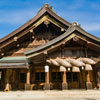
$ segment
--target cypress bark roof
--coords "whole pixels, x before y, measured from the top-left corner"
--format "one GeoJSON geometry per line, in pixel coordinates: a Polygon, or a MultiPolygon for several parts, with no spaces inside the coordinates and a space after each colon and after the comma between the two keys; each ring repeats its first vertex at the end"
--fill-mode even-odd
{"type": "Polygon", "coordinates": [[[89,38],[94,41],[93,44],[95,44],[99,49],[100,51],[100,38],[98,38],[88,33],[79,26],[77,25],[75,26],[71,25],[73,26],[69,27],[65,33],[52,40],[45,44],[36,48],[34,48],[28,51],[24,52],[25,55],[28,56],[32,54],[33,56],[37,55],[35,53],[39,54],[36,52],[39,52],[48,48],[52,46],[56,46],[54,45],[58,43],[61,41],[62,41],[68,37],[72,34],[73,34],[74,31],[76,31],[80,32],[81,35],[85,35],[84,36],[89,38]]]}
{"type": "Polygon", "coordinates": [[[53,17],[57,20],[65,25],[69,26],[68,27],[72,24],[62,18],[56,14],[48,4],[45,4],[39,11],[35,17],[34,17],[23,25],[16,30],[4,37],[5,38],[0,39],[0,43],[1,43],[7,40],[7,39],[11,39],[10,38],[15,36],[16,35],[20,32],[24,30],[24,29],[28,27],[32,24],[34,23],[45,14],[47,13],[53,17]]]}
{"type": "MultiPolygon", "coordinates": [[[[62,18],[55,13],[51,7],[47,4],[45,4],[39,11],[35,17],[30,20],[25,24],[16,30],[5,37],[1,39],[0,40],[0,45],[2,48],[2,43],[5,47],[8,45],[7,43],[8,41],[6,40],[11,40],[9,39],[15,36],[24,30],[28,27],[33,24],[37,21],[39,21],[37,20],[46,14],[50,14],[49,15],[54,18],[61,23],[69,27],[66,31],[66,32],[54,39],[44,45],[38,47],[34,49],[33,47],[33,49],[23,53],[27,56],[28,55],[34,54],[33,53],[41,51],[46,49],[47,48],[51,47],[51,46],[56,44],[61,41],[62,41],[66,38],[70,36],[72,34],[73,34],[74,31],[76,31],[80,32],[81,35],[85,36],[85,37],[90,39],[90,41],[91,39],[93,44],[95,44],[99,49],[100,47],[100,38],[98,38],[90,34],[83,29],[79,26],[74,24],[72,24],[62,18]],[[6,43],[6,46],[4,44],[6,43]]],[[[9,42],[9,44],[12,44],[10,42],[9,42]]],[[[77,33],[76,35],[78,36],[77,33]]]]}

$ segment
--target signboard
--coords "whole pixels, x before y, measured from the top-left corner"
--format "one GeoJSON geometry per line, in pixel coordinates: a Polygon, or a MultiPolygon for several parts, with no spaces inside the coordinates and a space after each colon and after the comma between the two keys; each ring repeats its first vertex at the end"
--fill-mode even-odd
{"type": "Polygon", "coordinates": [[[45,72],[49,72],[49,66],[47,64],[45,67],[45,72]]]}

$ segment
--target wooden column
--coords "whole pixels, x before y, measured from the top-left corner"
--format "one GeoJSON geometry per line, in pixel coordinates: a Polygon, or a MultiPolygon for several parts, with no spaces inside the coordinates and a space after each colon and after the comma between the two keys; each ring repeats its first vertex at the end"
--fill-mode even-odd
{"type": "Polygon", "coordinates": [[[26,76],[26,84],[30,84],[30,69],[28,69],[26,76]]]}
{"type": "Polygon", "coordinates": [[[46,72],[45,75],[45,83],[49,83],[49,72],[46,72]]]}
{"type": "Polygon", "coordinates": [[[67,90],[68,88],[67,80],[66,71],[62,72],[62,88],[63,90],[67,90]]]}
{"type": "Polygon", "coordinates": [[[15,84],[16,86],[16,90],[19,89],[19,69],[16,69],[16,80],[15,78],[16,82],[15,84]]]}
{"type": "Polygon", "coordinates": [[[87,71],[87,82],[90,82],[90,71],[87,71]]]}
{"type": "Polygon", "coordinates": [[[100,89],[100,69],[97,73],[97,89],[100,89]]]}
{"type": "Polygon", "coordinates": [[[30,69],[28,69],[26,75],[26,79],[25,90],[30,90],[31,89],[30,80],[30,69]]]}
{"type": "Polygon", "coordinates": [[[81,90],[82,88],[82,70],[80,68],[79,77],[79,84],[81,90]]]}
{"type": "MultiPolygon", "coordinates": [[[[87,73],[86,76],[86,81],[87,79],[86,84],[86,89],[92,89],[92,84],[90,80],[90,71],[92,70],[87,70],[86,73],[87,73]]],[[[87,58],[88,56],[87,47],[86,49],[85,47],[85,54],[87,58]]]]}
{"type": "Polygon", "coordinates": [[[33,70],[32,81],[33,82],[35,82],[35,74],[36,70],[35,69],[31,69],[33,70]]]}
{"type": "Polygon", "coordinates": [[[6,69],[6,75],[5,80],[6,78],[5,82],[6,82],[4,91],[6,91],[6,92],[11,90],[10,79],[10,70],[8,69],[6,69]]]}
{"type": "Polygon", "coordinates": [[[87,78],[86,85],[87,90],[88,89],[92,89],[92,84],[90,78],[90,71],[87,71],[86,78],[87,78]]]}
{"type": "Polygon", "coordinates": [[[45,68],[45,82],[44,89],[46,90],[50,90],[50,86],[49,79],[49,66],[46,65],[45,68]]]}
{"type": "Polygon", "coordinates": [[[66,83],[66,72],[63,72],[63,83],[66,83]]]}

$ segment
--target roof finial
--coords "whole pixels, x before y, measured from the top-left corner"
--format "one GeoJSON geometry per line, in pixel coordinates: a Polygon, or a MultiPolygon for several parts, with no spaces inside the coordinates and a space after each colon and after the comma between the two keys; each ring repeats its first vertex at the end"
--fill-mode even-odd
{"type": "Polygon", "coordinates": [[[73,22],[72,25],[75,26],[79,26],[81,25],[77,23],[79,22],[73,22]]]}
{"type": "Polygon", "coordinates": [[[43,7],[49,8],[52,9],[52,5],[51,7],[48,3],[45,3],[43,7]]]}

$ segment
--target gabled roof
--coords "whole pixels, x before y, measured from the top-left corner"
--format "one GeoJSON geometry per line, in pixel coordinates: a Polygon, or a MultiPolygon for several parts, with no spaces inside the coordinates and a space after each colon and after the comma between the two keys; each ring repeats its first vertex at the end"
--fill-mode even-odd
{"type": "Polygon", "coordinates": [[[72,24],[62,18],[56,14],[48,4],[45,4],[40,10],[35,17],[30,20],[22,26],[18,28],[18,29],[8,35],[1,39],[0,38],[0,43],[1,43],[12,37],[13,37],[18,34],[18,33],[22,31],[26,28],[30,26],[30,25],[34,23],[45,14],[47,13],[53,17],[60,22],[69,27],[69,26],[72,24]]]}
{"type": "MultiPolygon", "coordinates": [[[[54,45],[61,42],[64,43],[62,41],[68,40],[68,39],[68,37],[70,37],[70,35],[75,34],[73,32],[77,31],[81,33],[80,34],[88,38],[89,38],[95,42],[92,42],[92,44],[93,44],[99,48],[100,51],[100,38],[98,38],[90,34],[81,28],[80,26],[76,25],[75,26],[73,25],[69,27],[66,32],[54,39],[43,45],[36,48],[34,48],[28,51],[24,52],[25,56],[26,55],[29,59],[31,54],[31,56],[35,56],[39,54],[37,53],[45,50],[46,50],[46,49],[51,47],[54,46],[56,46],[54,45]]],[[[79,37],[77,34],[72,36],[71,37],[71,38],[69,38],[69,39],[73,38],[73,37],[78,36],[79,37]]]]}
{"type": "Polygon", "coordinates": [[[27,60],[25,56],[21,56],[17,57],[4,57],[0,59],[0,69],[5,68],[29,68],[27,60]]]}

